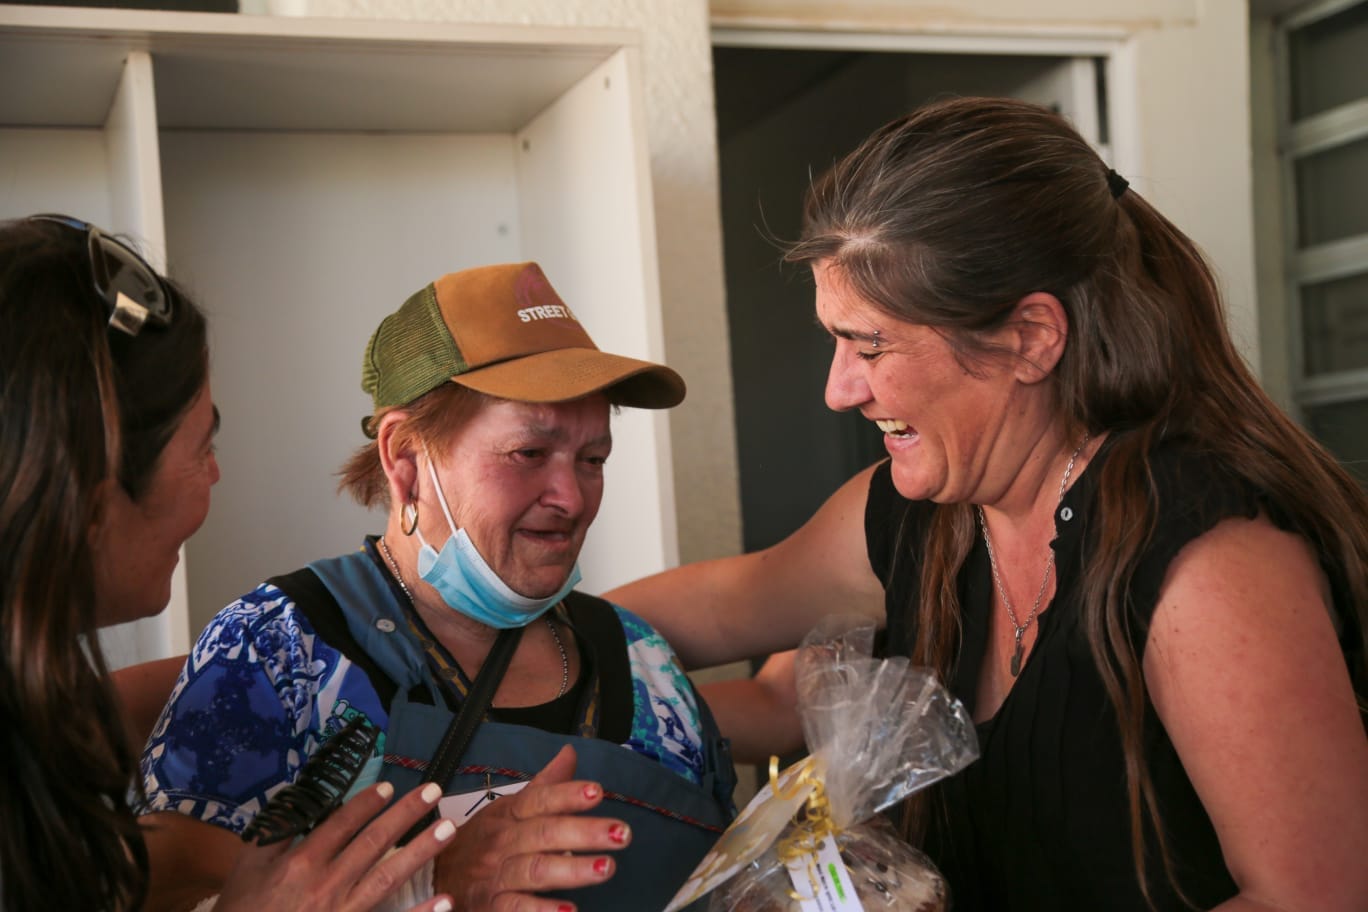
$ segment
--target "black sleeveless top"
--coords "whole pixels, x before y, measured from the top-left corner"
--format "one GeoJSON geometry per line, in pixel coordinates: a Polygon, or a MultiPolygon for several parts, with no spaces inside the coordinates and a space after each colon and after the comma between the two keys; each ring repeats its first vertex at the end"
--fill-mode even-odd
{"type": "MultiPolygon", "coordinates": [[[[954,912],[1019,912],[1023,910],[1146,910],[1132,858],[1123,756],[1115,716],[1081,629],[1078,606],[1079,587],[1090,546],[1088,528],[1097,508],[1096,487],[1110,439],[1063,499],[1055,516],[1057,592],[1050,608],[1039,616],[1038,640],[998,714],[977,727],[981,758],[934,790],[932,820],[924,848],[950,882],[954,912]]],[[[1191,450],[1167,445],[1152,459],[1161,520],[1134,577],[1136,642],[1142,645],[1166,569],[1179,549],[1226,517],[1253,517],[1263,505],[1255,492],[1191,450]]],[[[1209,908],[1237,893],[1210,822],[1163,728],[1146,702],[1146,754],[1178,883],[1198,908],[1209,908]]],[[[922,544],[935,504],[904,500],[894,488],[887,462],[873,476],[866,509],[866,532],[871,565],[886,587],[887,653],[908,656],[915,633],[922,544]]],[[[987,636],[993,583],[987,554],[980,535],[958,578],[963,634],[950,682],[953,693],[973,712],[987,636]]],[[[1146,874],[1157,909],[1187,909],[1164,875],[1158,852],[1149,846],[1146,874]]]]}

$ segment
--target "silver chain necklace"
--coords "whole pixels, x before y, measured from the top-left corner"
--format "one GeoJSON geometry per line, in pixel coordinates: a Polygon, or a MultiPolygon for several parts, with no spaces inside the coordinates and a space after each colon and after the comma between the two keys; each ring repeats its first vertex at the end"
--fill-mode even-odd
{"type": "Polygon", "coordinates": [[[564,646],[553,619],[549,614],[544,616],[548,627],[555,642],[561,659],[562,669],[562,680],[557,695],[557,699],[567,693],[569,677],[568,653],[564,646]]]}
{"type": "MultiPolygon", "coordinates": [[[[548,613],[544,618],[558,650],[562,667],[562,680],[556,698],[562,697],[568,691],[569,675],[568,654],[553,620],[548,613]]],[[[414,597],[405,582],[397,564],[383,536],[379,536],[378,542],[388,565],[396,581],[411,605],[415,604],[414,597]]]]}
{"type": "MultiPolygon", "coordinates": [[[[1036,618],[1055,563],[1055,553],[1052,546],[1049,550],[1049,555],[1042,580],[1032,608],[1024,623],[1019,622],[1000,575],[983,508],[978,506],[977,513],[987,549],[994,580],[1015,631],[1015,644],[1009,667],[1011,675],[1015,678],[1019,674],[1024,648],[1024,636],[1036,618]]],[[[1091,437],[1086,434],[1083,440],[1071,456],[1061,479],[1056,507],[1062,500],[1077,459],[1091,437]]]]}

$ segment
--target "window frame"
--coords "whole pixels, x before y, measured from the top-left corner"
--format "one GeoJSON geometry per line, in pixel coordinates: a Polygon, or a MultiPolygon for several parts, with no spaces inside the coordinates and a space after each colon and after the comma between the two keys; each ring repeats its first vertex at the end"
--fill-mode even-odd
{"type": "Polygon", "coordinates": [[[1296,173],[1297,162],[1319,153],[1368,138],[1368,96],[1296,121],[1292,119],[1291,35],[1300,29],[1360,5],[1368,5],[1368,0],[1325,0],[1308,5],[1274,22],[1274,59],[1277,96],[1278,149],[1282,204],[1289,379],[1293,404],[1299,419],[1306,425],[1306,411],[1319,406],[1368,400],[1368,367],[1307,375],[1303,286],[1368,274],[1368,233],[1305,247],[1299,246],[1300,215],[1296,173]]]}

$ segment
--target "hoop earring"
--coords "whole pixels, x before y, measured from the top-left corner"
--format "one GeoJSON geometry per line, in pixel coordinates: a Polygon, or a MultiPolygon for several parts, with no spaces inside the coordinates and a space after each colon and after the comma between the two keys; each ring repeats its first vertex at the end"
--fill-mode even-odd
{"type": "Polygon", "coordinates": [[[415,502],[405,503],[401,509],[401,532],[406,536],[411,536],[416,529],[418,521],[418,509],[415,502]]]}

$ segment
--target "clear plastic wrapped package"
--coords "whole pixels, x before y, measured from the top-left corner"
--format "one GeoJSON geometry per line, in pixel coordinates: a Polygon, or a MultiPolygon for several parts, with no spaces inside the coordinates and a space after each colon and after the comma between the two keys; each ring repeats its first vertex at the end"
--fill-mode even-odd
{"type": "Polygon", "coordinates": [[[978,756],[974,727],[962,705],[928,672],[902,658],[872,659],[873,628],[833,620],[806,637],[796,663],[799,708],[810,755],[779,774],[772,763],[771,781],[742,812],[666,910],[680,909],[710,892],[712,912],[844,912],[899,909],[908,912],[943,912],[948,908],[947,887],[929,859],[905,843],[878,814],[914,792],[962,769],[978,756]]]}
{"type": "MultiPolygon", "coordinates": [[[[837,834],[834,839],[848,879],[862,908],[868,912],[946,912],[948,887],[928,858],[902,840],[884,818],[874,818],[837,834]]],[[[801,871],[797,882],[775,852],[769,852],[713,892],[709,912],[797,912],[825,908],[817,897],[823,884],[803,884],[801,871]]],[[[837,904],[829,908],[856,908],[837,904]]]]}

